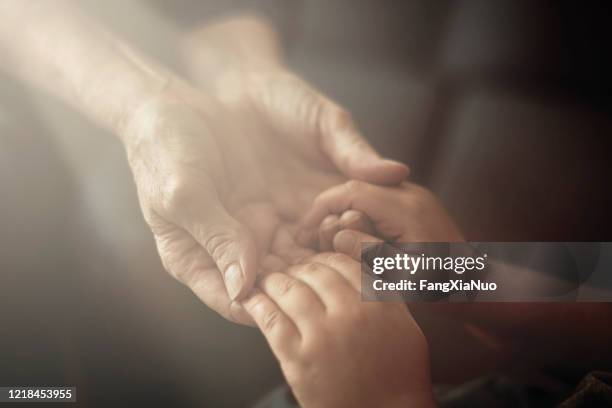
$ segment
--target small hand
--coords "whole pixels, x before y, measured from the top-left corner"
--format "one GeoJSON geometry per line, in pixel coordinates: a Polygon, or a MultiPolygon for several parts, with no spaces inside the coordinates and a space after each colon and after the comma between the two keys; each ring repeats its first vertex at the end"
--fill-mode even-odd
{"type": "Polygon", "coordinates": [[[288,268],[285,273],[272,273],[264,275],[258,283],[259,289],[243,302],[245,308],[259,326],[279,361],[284,374],[301,406],[314,407],[433,406],[429,370],[429,360],[427,343],[422,333],[405,306],[397,303],[362,302],[360,295],[361,276],[359,263],[343,255],[326,253],[317,255],[300,264],[288,268]]]}
{"type": "Polygon", "coordinates": [[[298,241],[302,245],[313,246],[317,238],[317,230],[326,217],[341,214],[349,209],[359,211],[369,218],[372,223],[376,236],[386,241],[397,242],[461,242],[465,240],[454,222],[433,194],[424,188],[411,183],[404,183],[399,187],[394,188],[378,186],[358,181],[349,182],[333,187],[318,196],[302,220],[298,241]]]}

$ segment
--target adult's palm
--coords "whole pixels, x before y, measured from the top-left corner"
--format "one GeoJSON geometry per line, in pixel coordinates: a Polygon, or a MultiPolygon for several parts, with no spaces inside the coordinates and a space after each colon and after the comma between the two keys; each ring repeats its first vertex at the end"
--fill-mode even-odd
{"type": "Polygon", "coordinates": [[[316,195],[346,176],[381,183],[397,183],[407,176],[407,168],[400,164],[380,159],[353,127],[349,115],[290,74],[259,74],[248,77],[224,78],[225,93],[219,94],[219,101],[214,101],[178,92],[179,98],[161,97],[142,107],[134,116],[127,130],[132,142],[128,144],[128,155],[135,177],[142,209],[146,220],[152,230],[165,268],[175,277],[188,286],[210,307],[231,320],[247,324],[250,319],[234,300],[249,292],[254,282],[260,260],[267,252],[280,224],[295,220],[307,207],[316,195]]]}

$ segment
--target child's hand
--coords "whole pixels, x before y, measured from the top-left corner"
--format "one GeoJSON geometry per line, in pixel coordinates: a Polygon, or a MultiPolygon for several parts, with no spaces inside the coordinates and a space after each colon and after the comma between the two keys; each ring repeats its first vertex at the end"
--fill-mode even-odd
{"type": "Polygon", "coordinates": [[[302,407],[382,407],[433,406],[429,370],[429,360],[427,343],[422,333],[403,303],[362,302],[360,294],[361,279],[360,264],[343,254],[318,254],[309,259],[307,264],[294,265],[284,273],[274,272],[260,277],[258,289],[242,303],[262,331],[279,361],[284,375],[302,407]]]}
{"type": "Polygon", "coordinates": [[[348,210],[339,215],[333,214],[327,215],[319,225],[317,237],[318,239],[318,248],[320,252],[328,252],[334,250],[333,242],[337,233],[344,230],[358,231],[364,234],[374,234],[376,233],[372,224],[366,215],[359,211],[353,210],[348,210]]]}
{"type": "MultiPolygon", "coordinates": [[[[297,241],[304,246],[313,246],[323,230],[330,230],[333,219],[340,217],[349,209],[353,213],[361,212],[371,220],[375,234],[386,241],[407,242],[459,242],[465,240],[453,221],[434,195],[423,187],[410,183],[404,183],[399,187],[384,187],[357,181],[350,181],[331,188],[318,196],[302,221],[302,228],[297,241]]],[[[360,228],[348,228],[368,233],[360,228]]]]}

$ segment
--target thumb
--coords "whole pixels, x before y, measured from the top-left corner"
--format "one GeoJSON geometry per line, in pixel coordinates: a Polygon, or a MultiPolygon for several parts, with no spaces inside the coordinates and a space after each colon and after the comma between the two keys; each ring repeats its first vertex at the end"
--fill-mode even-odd
{"type": "Polygon", "coordinates": [[[212,203],[208,202],[205,207],[201,207],[200,214],[206,214],[204,218],[190,216],[191,220],[184,220],[181,224],[208,253],[216,265],[223,278],[229,298],[235,300],[242,298],[252,290],[256,276],[258,261],[258,253],[255,241],[248,228],[240,223],[229,214],[218,200],[214,198],[212,203]]]}
{"type": "Polygon", "coordinates": [[[406,165],[396,161],[381,158],[379,154],[374,150],[357,129],[349,113],[329,100],[323,98],[322,102],[320,121],[320,146],[323,151],[342,173],[348,177],[381,185],[391,185],[398,184],[406,179],[409,173],[409,169],[406,165]]]}
{"type": "Polygon", "coordinates": [[[333,242],[334,250],[347,255],[358,261],[361,261],[362,247],[361,243],[383,243],[384,241],[368,234],[359,231],[351,230],[342,230],[335,235],[333,242]]]}

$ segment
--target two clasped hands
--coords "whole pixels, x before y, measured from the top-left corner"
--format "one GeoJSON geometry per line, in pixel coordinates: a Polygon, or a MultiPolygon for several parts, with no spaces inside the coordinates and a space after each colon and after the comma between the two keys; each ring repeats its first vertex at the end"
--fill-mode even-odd
{"type": "MultiPolygon", "coordinates": [[[[165,268],[209,306],[228,319],[239,323],[255,325],[263,332],[301,406],[307,407],[433,406],[427,342],[404,304],[361,302],[360,242],[385,241],[462,241],[461,234],[432,194],[422,187],[407,182],[408,168],[402,164],[381,158],[364,140],[345,111],[272,58],[252,63],[254,68],[225,71],[212,86],[207,73],[208,88],[213,90],[214,98],[206,99],[171,84],[164,95],[139,108],[126,127],[128,156],[134,173],[145,218],[153,232],[165,268]]],[[[232,24],[197,32],[186,45],[193,62],[193,76],[214,70],[197,64],[214,59],[206,46],[217,30],[233,32],[232,24]]],[[[252,32],[266,29],[253,22],[241,22],[252,32]]]]}
{"type": "MultiPolygon", "coordinates": [[[[214,89],[219,109],[207,115],[185,105],[185,101],[156,100],[139,111],[130,125],[139,131],[154,119],[156,127],[127,150],[135,173],[144,212],[167,270],[190,288],[205,303],[231,321],[259,326],[279,362],[287,381],[302,407],[433,406],[427,341],[404,304],[361,302],[360,242],[380,241],[404,242],[461,241],[463,236],[434,196],[424,188],[406,181],[409,169],[400,163],[383,159],[366,143],[344,110],[272,59],[254,63],[255,68],[224,73],[209,89],[214,89]],[[154,156],[156,165],[146,164],[154,156]],[[202,128],[210,133],[202,138],[202,128]]],[[[193,76],[214,70],[197,65],[213,53],[204,46],[216,34],[233,28],[222,26],[196,33],[186,46],[193,62],[193,76]]],[[[252,34],[263,27],[246,22],[252,34]]]]}
{"type": "Polygon", "coordinates": [[[190,83],[124,43],[79,10],[75,2],[0,2],[0,46],[5,57],[1,69],[59,98],[118,136],[125,146],[145,220],[152,230],[163,265],[171,275],[189,287],[203,302],[229,320],[261,328],[299,402],[306,407],[432,406],[427,341],[404,304],[361,302],[359,252],[361,241],[462,241],[460,232],[430,192],[407,181],[408,167],[380,157],[361,136],[346,111],[286,68],[277,36],[267,22],[254,17],[235,18],[197,29],[182,39],[180,48],[190,83]]]}

